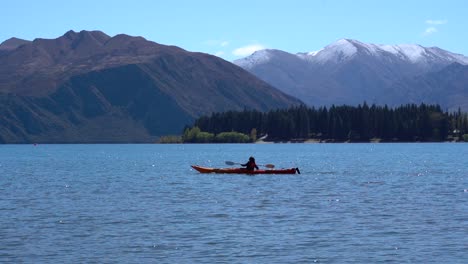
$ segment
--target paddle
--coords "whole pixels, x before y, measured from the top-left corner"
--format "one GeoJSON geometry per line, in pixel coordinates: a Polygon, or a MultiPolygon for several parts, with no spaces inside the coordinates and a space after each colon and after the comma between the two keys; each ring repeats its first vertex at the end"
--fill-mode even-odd
{"type": "MultiPolygon", "coordinates": [[[[257,164],[257,166],[263,166],[267,168],[273,169],[276,166],[272,164],[268,164],[262,165],[257,164]]],[[[230,161],[228,161],[224,162],[228,165],[232,166],[233,165],[241,165],[241,163],[238,163],[230,161]]]]}

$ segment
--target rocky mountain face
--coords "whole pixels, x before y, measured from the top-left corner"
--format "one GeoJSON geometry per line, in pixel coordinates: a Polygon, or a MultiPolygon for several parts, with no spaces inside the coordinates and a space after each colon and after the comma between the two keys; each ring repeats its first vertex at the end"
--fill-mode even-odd
{"type": "Polygon", "coordinates": [[[449,83],[461,81],[448,78],[442,81],[444,68],[449,67],[448,72],[453,64],[468,65],[468,57],[459,54],[455,54],[435,47],[428,48],[417,45],[379,45],[363,43],[355,40],[342,39],[325,47],[321,50],[313,52],[293,54],[277,50],[266,50],[258,51],[250,56],[233,62],[252,73],[258,77],[288,94],[295,95],[311,106],[350,104],[355,105],[365,102],[395,106],[412,102],[432,102],[441,104],[445,108],[454,109],[460,106],[460,99],[454,100],[449,98],[467,98],[468,94],[460,92],[464,89],[458,89],[456,93],[449,90],[451,86],[439,87],[432,87],[436,82],[426,85],[419,84],[423,78],[439,78],[439,82],[449,83]],[[430,98],[426,98],[430,93],[433,98],[441,99],[435,101],[430,98]],[[421,89],[428,89],[422,93],[421,89]]]}
{"type": "Polygon", "coordinates": [[[191,123],[196,117],[216,111],[251,109],[264,110],[288,107],[301,102],[272,87],[241,68],[214,56],[201,53],[188,52],[178,47],[161,45],[141,38],[125,35],[109,36],[99,31],[69,32],[56,39],[37,39],[30,41],[11,39],[0,44],[0,143],[48,142],[53,143],[100,142],[114,143],[119,142],[154,142],[161,135],[180,134],[184,126],[191,123]]]}

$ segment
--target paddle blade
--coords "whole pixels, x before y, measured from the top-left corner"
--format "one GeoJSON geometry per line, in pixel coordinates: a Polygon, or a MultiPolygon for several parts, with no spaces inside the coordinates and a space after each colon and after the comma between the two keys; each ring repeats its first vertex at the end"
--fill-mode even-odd
{"type": "Polygon", "coordinates": [[[272,169],[276,166],[272,164],[266,164],[265,167],[272,169]]]}
{"type": "Polygon", "coordinates": [[[225,164],[230,165],[232,165],[230,166],[237,164],[231,161],[225,161],[225,164]]]}

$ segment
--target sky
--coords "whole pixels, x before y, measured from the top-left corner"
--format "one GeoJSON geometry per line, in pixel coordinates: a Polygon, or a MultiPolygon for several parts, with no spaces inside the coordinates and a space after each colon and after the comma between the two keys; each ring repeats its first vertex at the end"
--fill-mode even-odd
{"type": "Polygon", "coordinates": [[[153,0],[68,0],[17,0],[13,1],[5,0],[0,3],[0,42],[15,37],[30,40],[37,38],[57,38],[69,31],[99,30],[111,36],[123,33],[134,36],[141,36],[147,39],[161,44],[177,46],[189,51],[209,53],[230,61],[247,56],[260,49],[279,49],[292,53],[316,51],[342,38],[354,39],[363,42],[377,44],[417,44],[427,47],[436,46],[452,52],[468,55],[468,1],[464,0],[305,0],[170,0],[163,1],[153,0]]]}

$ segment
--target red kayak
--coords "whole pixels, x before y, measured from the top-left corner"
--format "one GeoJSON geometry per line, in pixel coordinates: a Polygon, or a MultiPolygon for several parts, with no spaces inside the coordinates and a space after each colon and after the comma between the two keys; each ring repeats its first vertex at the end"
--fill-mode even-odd
{"type": "Polygon", "coordinates": [[[250,171],[244,168],[213,168],[205,167],[194,165],[190,166],[201,173],[211,173],[232,174],[294,174],[296,173],[300,174],[300,172],[298,168],[281,169],[274,169],[258,170],[250,171]]]}

